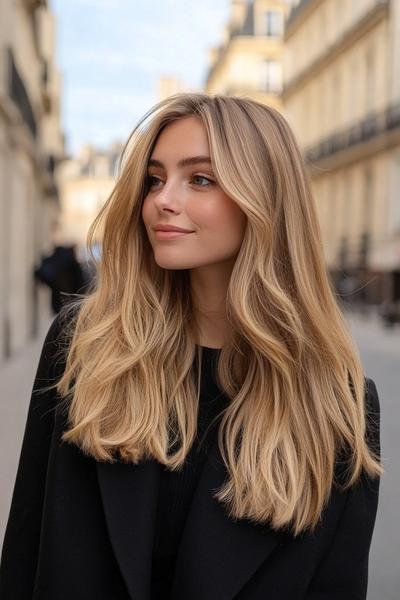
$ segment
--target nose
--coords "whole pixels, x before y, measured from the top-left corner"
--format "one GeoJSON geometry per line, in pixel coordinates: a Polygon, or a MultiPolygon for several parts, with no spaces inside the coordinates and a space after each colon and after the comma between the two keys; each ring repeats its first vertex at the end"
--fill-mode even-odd
{"type": "Polygon", "coordinates": [[[179,212],[181,208],[182,201],[179,194],[178,185],[176,185],[171,181],[165,183],[162,189],[156,194],[154,198],[154,202],[157,208],[161,211],[169,210],[175,213],[179,212]]]}

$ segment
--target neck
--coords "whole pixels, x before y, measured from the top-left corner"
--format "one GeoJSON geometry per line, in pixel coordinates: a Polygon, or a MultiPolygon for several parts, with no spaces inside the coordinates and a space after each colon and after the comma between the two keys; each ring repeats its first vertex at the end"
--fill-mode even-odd
{"type": "Polygon", "coordinates": [[[221,348],[227,338],[228,326],[226,315],[226,298],[231,272],[233,267],[232,260],[227,263],[220,263],[194,269],[190,271],[190,279],[194,318],[197,325],[199,338],[198,343],[203,346],[214,347],[221,348]]]}

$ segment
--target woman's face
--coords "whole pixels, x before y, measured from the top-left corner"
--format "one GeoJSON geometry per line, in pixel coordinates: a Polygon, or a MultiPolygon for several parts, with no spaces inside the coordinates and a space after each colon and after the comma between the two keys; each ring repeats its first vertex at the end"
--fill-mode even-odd
{"type": "Polygon", "coordinates": [[[156,263],[161,267],[167,269],[191,269],[232,260],[237,254],[243,239],[246,222],[245,214],[239,207],[218,185],[211,166],[208,141],[205,128],[198,118],[189,116],[166,125],[159,136],[148,164],[148,192],[143,204],[142,216],[153,251],[156,263]],[[187,233],[156,232],[157,226],[170,226],[186,229],[187,233]]]}

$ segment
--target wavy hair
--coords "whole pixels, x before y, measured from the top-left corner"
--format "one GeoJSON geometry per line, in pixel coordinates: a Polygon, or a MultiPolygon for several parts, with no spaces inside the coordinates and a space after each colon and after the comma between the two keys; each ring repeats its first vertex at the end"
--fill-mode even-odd
{"type": "Polygon", "coordinates": [[[218,355],[217,381],[230,402],[220,416],[218,443],[229,477],[214,496],[224,504],[230,516],[269,524],[275,529],[290,527],[294,535],[316,526],[335,481],[335,464],[341,452],[348,452],[346,487],[354,484],[364,470],[373,478],[382,472],[378,457],[366,442],[365,378],[357,349],[349,333],[326,270],[317,216],[303,159],[288,123],[277,110],[246,98],[181,93],[158,104],[143,117],[125,145],[120,172],[113,191],[89,230],[88,245],[101,238],[102,253],[93,290],[82,300],[71,324],[65,371],[56,388],[68,401],[68,427],[62,439],[78,445],[83,452],[101,461],[125,460],[134,463],[154,458],[171,470],[181,468],[196,434],[199,393],[193,367],[195,357],[201,358],[201,347],[197,345],[188,270],[164,270],[156,264],[140,213],[146,193],[147,164],[160,131],[171,122],[193,115],[199,119],[207,133],[213,170],[220,187],[245,213],[247,220],[243,241],[231,274],[225,304],[231,334],[218,355]]]}

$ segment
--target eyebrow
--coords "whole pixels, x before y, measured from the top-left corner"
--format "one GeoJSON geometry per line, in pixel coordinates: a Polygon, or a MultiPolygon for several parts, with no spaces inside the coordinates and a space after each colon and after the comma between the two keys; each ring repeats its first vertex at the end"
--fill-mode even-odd
{"type": "MultiPolygon", "coordinates": [[[[178,167],[181,168],[188,166],[200,164],[211,164],[211,157],[204,155],[202,156],[196,156],[184,158],[180,160],[177,164],[178,167]]],[[[160,161],[155,159],[150,159],[148,163],[148,167],[152,166],[154,167],[165,168],[164,164],[160,161]]]]}

